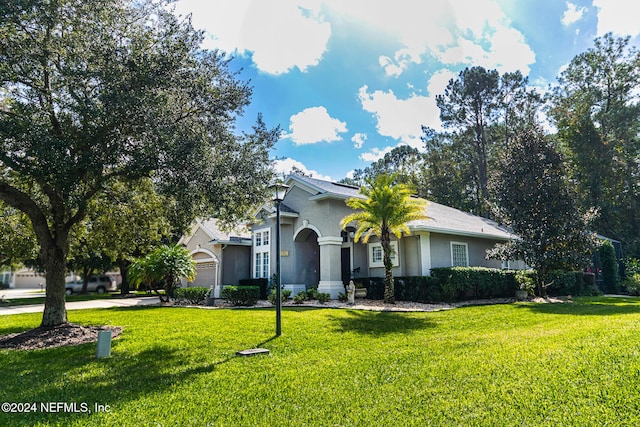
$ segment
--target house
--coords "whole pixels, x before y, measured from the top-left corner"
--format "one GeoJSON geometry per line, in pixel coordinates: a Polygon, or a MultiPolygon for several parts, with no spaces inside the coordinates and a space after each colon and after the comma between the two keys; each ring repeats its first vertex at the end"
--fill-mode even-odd
{"type": "MultiPolygon", "coordinates": [[[[332,298],[337,298],[350,278],[384,276],[381,243],[373,237],[366,245],[352,241],[355,228],[340,229],[340,220],[352,211],[344,202],[351,197],[361,197],[357,187],[292,174],[285,182],[290,187],[281,205],[281,268],[282,284],[296,293],[311,286],[318,286],[318,291],[330,293],[332,298]]],[[[398,276],[429,275],[431,268],[453,266],[472,266],[521,268],[520,262],[505,266],[501,261],[485,259],[486,251],[497,243],[507,241],[516,237],[493,221],[433,202],[429,202],[426,211],[427,219],[413,221],[408,224],[412,234],[391,242],[395,250],[393,275],[398,276]]],[[[276,271],[275,258],[275,208],[265,207],[258,214],[252,227],[250,272],[253,278],[271,278],[276,271]]]]}
{"type": "Polygon", "coordinates": [[[252,240],[250,231],[243,225],[226,231],[216,219],[209,220],[196,220],[187,234],[180,239],[179,243],[185,246],[190,252],[196,264],[197,275],[193,282],[183,284],[187,286],[194,286],[213,287],[213,295],[218,298],[223,284],[237,284],[239,280],[251,278],[252,240]]]}

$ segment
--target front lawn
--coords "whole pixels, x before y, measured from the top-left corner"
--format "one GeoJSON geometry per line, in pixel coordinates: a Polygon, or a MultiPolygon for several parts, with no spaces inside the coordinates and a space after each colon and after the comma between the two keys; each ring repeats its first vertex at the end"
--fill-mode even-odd
{"type": "MultiPolygon", "coordinates": [[[[518,304],[470,307],[431,313],[388,313],[333,309],[286,308],[283,313],[283,336],[274,339],[275,315],[273,309],[242,309],[142,308],[69,311],[70,321],[81,324],[124,326],[123,336],[113,342],[112,358],[95,360],[95,344],[36,351],[0,351],[3,368],[0,374],[0,402],[37,403],[36,413],[0,413],[0,425],[65,425],[162,426],[401,425],[640,425],[640,300],[632,298],[590,298],[570,304],[518,304]],[[259,346],[272,350],[270,356],[235,357],[236,351],[259,346]],[[69,404],[58,413],[41,413],[42,402],[60,402],[69,404]],[[109,412],[94,412],[99,404],[109,412]],[[75,402],[78,412],[68,412],[75,402]]],[[[0,335],[38,326],[41,314],[3,316],[0,335]]]]}

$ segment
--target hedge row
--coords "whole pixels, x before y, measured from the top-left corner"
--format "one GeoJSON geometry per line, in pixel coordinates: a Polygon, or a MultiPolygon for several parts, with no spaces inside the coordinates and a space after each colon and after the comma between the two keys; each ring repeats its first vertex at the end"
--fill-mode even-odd
{"type": "Polygon", "coordinates": [[[183,288],[176,288],[174,291],[174,299],[178,302],[184,302],[197,305],[197,304],[206,303],[208,297],[211,291],[205,287],[187,287],[183,288]]]}
{"type": "Polygon", "coordinates": [[[249,279],[243,279],[239,280],[239,286],[254,286],[259,288],[259,300],[266,300],[268,295],[268,288],[269,282],[267,278],[251,278],[249,279]]]}
{"type": "Polygon", "coordinates": [[[580,296],[585,296],[598,295],[602,293],[597,287],[595,283],[595,275],[592,273],[555,271],[551,271],[549,279],[549,285],[547,288],[547,293],[551,296],[563,296],[567,295],[580,296]]]}
{"type": "MultiPolygon", "coordinates": [[[[430,302],[451,302],[474,299],[503,298],[513,298],[522,280],[522,274],[512,270],[504,270],[479,267],[446,267],[431,269],[432,276],[418,276],[394,277],[395,298],[399,301],[430,302]]],[[[548,294],[553,296],[568,295],[590,295],[597,294],[593,274],[578,272],[553,272],[551,285],[547,289],[548,294]]],[[[384,277],[370,277],[368,278],[358,278],[357,282],[367,289],[367,299],[384,299],[384,277]]],[[[527,272],[524,276],[532,276],[534,272],[527,272]]]]}
{"type": "Polygon", "coordinates": [[[254,306],[260,297],[260,288],[257,286],[225,286],[221,292],[221,297],[234,306],[254,306]]]}

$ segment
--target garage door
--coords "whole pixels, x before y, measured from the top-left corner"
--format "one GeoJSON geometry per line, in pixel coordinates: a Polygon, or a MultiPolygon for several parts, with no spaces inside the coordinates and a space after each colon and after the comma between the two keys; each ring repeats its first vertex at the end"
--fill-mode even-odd
{"type": "Polygon", "coordinates": [[[188,285],[190,286],[198,286],[210,288],[216,284],[217,267],[217,262],[205,262],[196,264],[196,270],[197,274],[195,280],[188,285]]]}

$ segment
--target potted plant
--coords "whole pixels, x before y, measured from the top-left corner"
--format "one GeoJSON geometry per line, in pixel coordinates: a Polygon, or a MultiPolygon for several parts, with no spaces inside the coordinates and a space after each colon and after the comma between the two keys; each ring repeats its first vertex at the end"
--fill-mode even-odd
{"type": "Polygon", "coordinates": [[[355,291],[355,298],[366,298],[367,294],[367,290],[362,283],[358,282],[354,284],[356,288],[355,291]]]}
{"type": "Polygon", "coordinates": [[[517,271],[515,277],[518,287],[516,290],[516,300],[521,301],[525,301],[528,299],[529,295],[533,295],[533,291],[535,287],[534,272],[529,270],[517,271]]]}

